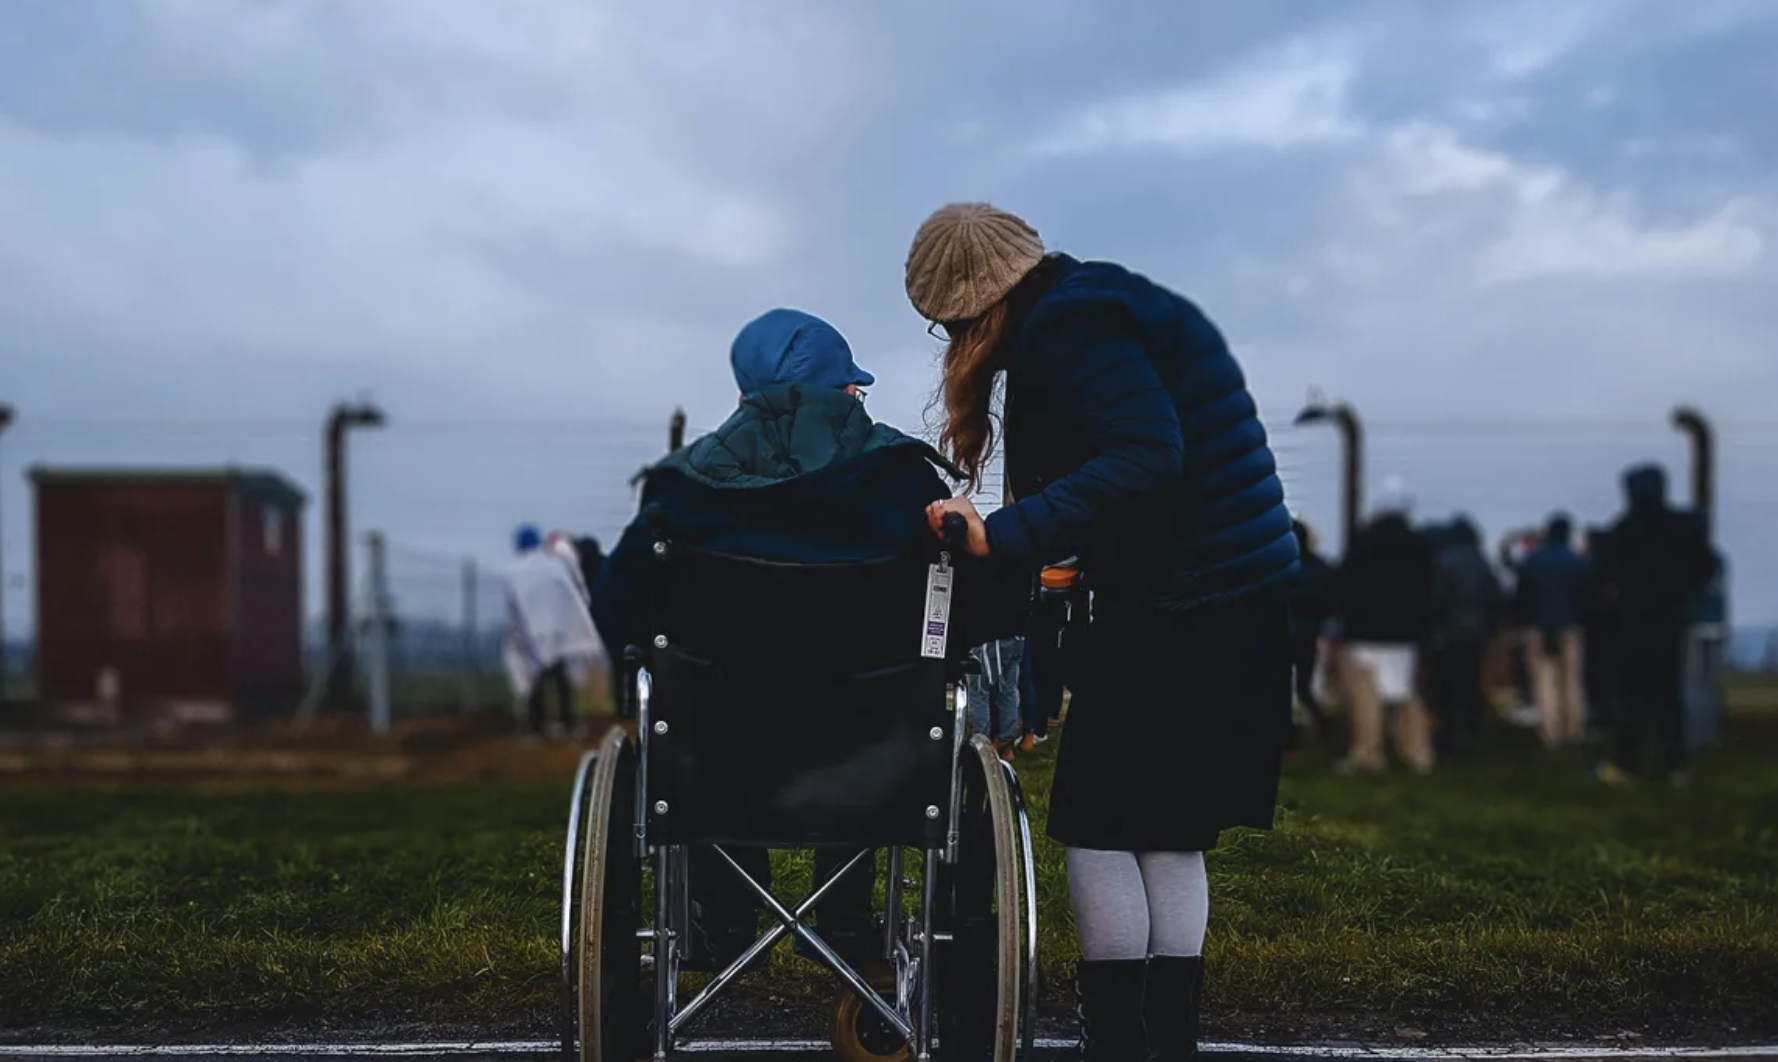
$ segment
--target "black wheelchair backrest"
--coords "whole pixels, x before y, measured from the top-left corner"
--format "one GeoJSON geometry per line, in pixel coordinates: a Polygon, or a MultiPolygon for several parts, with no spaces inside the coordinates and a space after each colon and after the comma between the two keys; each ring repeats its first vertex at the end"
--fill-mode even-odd
{"type": "Polygon", "coordinates": [[[821,843],[934,847],[942,844],[951,774],[955,720],[947,706],[945,659],[923,655],[933,618],[928,607],[930,565],[920,560],[889,560],[844,564],[786,565],[664,544],[654,569],[656,636],[645,652],[652,687],[648,716],[648,825],[658,843],[709,842],[789,846],[821,843]]]}

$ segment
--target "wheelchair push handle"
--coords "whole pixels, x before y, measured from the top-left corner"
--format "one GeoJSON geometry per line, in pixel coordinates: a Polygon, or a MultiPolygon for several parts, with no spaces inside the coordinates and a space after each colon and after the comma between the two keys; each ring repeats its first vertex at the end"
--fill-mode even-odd
{"type": "Polygon", "coordinates": [[[962,514],[951,512],[944,515],[941,520],[941,534],[944,546],[949,551],[959,554],[967,552],[968,536],[968,522],[962,514]]]}

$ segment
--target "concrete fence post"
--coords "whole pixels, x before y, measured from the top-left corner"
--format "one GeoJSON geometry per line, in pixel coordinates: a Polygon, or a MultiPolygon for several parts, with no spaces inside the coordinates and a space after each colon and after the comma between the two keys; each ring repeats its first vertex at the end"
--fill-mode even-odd
{"type": "MultiPolygon", "coordinates": [[[[5,702],[9,695],[10,672],[8,646],[6,641],[4,600],[6,584],[6,574],[3,560],[0,560],[0,702],[5,702]]],[[[0,403],[0,435],[4,433],[14,422],[16,415],[14,407],[6,403],[0,403]]]]}
{"type": "Polygon", "coordinates": [[[464,660],[461,709],[463,715],[467,715],[479,710],[479,690],[480,678],[478,598],[477,590],[479,579],[478,565],[474,559],[464,561],[462,573],[463,623],[463,644],[464,660]]]}
{"type": "Polygon", "coordinates": [[[370,596],[370,612],[366,650],[366,675],[369,687],[370,725],[374,733],[385,734],[390,731],[392,718],[390,660],[390,636],[394,618],[389,590],[385,539],[380,532],[372,532],[368,537],[368,557],[370,596]]]}

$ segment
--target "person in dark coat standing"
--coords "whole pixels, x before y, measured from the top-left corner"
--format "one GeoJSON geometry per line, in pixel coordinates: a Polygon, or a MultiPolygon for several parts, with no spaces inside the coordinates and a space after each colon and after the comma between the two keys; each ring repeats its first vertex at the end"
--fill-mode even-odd
{"type": "MultiPolygon", "coordinates": [[[[595,536],[583,535],[573,539],[573,546],[577,555],[583,584],[589,588],[588,609],[592,610],[590,592],[597,580],[604,561],[603,547],[595,536]]],[[[605,662],[609,692],[613,712],[623,719],[624,715],[623,670],[620,647],[615,651],[608,645],[605,662]]]]}
{"type": "Polygon", "coordinates": [[[1621,711],[1610,757],[1596,768],[1601,780],[1617,785],[1639,770],[1655,780],[1683,781],[1687,755],[1683,684],[1688,605],[1713,576],[1716,563],[1701,522],[1668,506],[1665,473],[1656,465],[1633,467],[1623,478],[1628,509],[1609,532],[1610,545],[1601,579],[1612,608],[1619,645],[1621,711]],[[1652,752],[1645,765],[1643,751],[1652,729],[1652,752]]]}
{"type": "Polygon", "coordinates": [[[1612,569],[1610,529],[1606,527],[1587,528],[1585,539],[1588,570],[1585,619],[1582,632],[1585,649],[1583,664],[1584,692],[1588,711],[1587,740],[1592,743],[1606,740],[1614,733],[1621,700],[1620,680],[1622,668],[1615,612],[1606,596],[1605,574],[1612,569]]]}
{"type": "Polygon", "coordinates": [[[1465,516],[1457,516],[1435,557],[1431,635],[1428,645],[1427,671],[1433,709],[1437,716],[1436,745],[1440,755],[1462,757],[1476,751],[1484,709],[1482,682],[1483,663],[1489,645],[1504,617],[1506,601],[1504,589],[1482,549],[1481,539],[1475,524],[1465,516]]]}
{"type": "Polygon", "coordinates": [[[906,292],[917,311],[945,334],[942,443],[971,479],[979,479],[994,440],[990,401],[997,376],[1005,375],[1005,469],[1016,501],[983,519],[965,497],[935,504],[927,511],[935,534],[944,513],[959,512],[968,520],[970,553],[1038,566],[1075,556],[1093,586],[1093,612],[1072,684],[1073,700],[1056,767],[1048,830],[1067,850],[1071,899],[1084,957],[1078,978],[1084,1054],[1092,1062],[1175,1062],[1195,1056],[1208,895],[1203,854],[1231,827],[1271,828],[1291,710],[1290,588],[1300,565],[1276,461],[1239,365],[1217,329],[1195,304],[1120,266],[1047,253],[1030,224],[988,204],[944,206],[921,225],[906,259],[906,292]]]}
{"type": "Polygon", "coordinates": [[[1339,768],[1343,773],[1385,770],[1385,723],[1392,718],[1396,753],[1417,772],[1430,772],[1435,762],[1431,728],[1420,689],[1420,654],[1429,634],[1436,566],[1433,542],[1410,523],[1413,500],[1404,482],[1389,476],[1374,506],[1372,518],[1355,534],[1340,569],[1334,598],[1341,641],[1341,685],[1352,721],[1351,751],[1339,768]]]}

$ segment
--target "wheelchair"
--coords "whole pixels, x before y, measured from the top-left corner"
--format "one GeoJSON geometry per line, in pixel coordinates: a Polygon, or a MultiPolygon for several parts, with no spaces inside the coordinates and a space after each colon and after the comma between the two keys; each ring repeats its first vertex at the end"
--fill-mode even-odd
{"type": "Polygon", "coordinates": [[[1008,1062],[1033,1044],[1038,980],[1033,837],[1015,772],[982,736],[967,737],[966,646],[947,644],[932,603],[952,598],[954,525],[949,526],[935,563],[782,564],[677,546],[657,530],[653,550],[651,644],[624,651],[625,716],[582,760],[574,782],[564,863],[561,941],[562,1049],[566,1062],[666,1062],[697,1017],[744,972],[762,966],[781,939],[792,937],[843,985],[829,1037],[846,1062],[956,1060],[1008,1062]],[[697,945],[689,898],[690,848],[715,854],[714,868],[738,878],[777,923],[686,999],[685,968],[697,945]],[[834,885],[880,848],[888,866],[869,944],[882,964],[869,978],[842,958],[806,921],[834,885]],[[742,847],[864,850],[794,903],[779,898],[745,871],[732,853],[742,847]]]}

